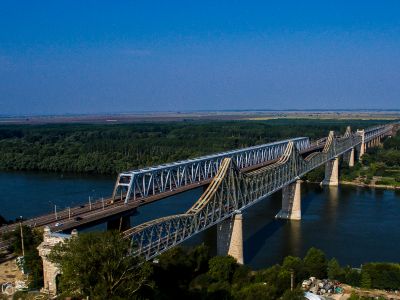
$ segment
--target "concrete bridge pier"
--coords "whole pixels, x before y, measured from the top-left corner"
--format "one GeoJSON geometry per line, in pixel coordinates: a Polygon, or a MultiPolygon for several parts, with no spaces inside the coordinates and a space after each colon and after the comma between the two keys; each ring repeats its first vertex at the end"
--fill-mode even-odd
{"type": "Polygon", "coordinates": [[[365,153],[366,151],[366,147],[365,143],[362,143],[360,146],[359,159],[362,159],[362,157],[365,153]]]}
{"type": "Polygon", "coordinates": [[[235,258],[239,264],[244,264],[243,245],[243,232],[242,225],[243,217],[240,211],[231,218],[226,219],[218,224],[217,225],[217,255],[229,255],[235,258]]]}
{"type": "Polygon", "coordinates": [[[367,143],[367,149],[370,148],[375,147],[375,139],[372,139],[371,141],[367,143]]]}
{"type": "Polygon", "coordinates": [[[129,214],[128,216],[122,216],[118,218],[112,219],[107,222],[107,230],[116,230],[120,232],[127,230],[131,228],[130,218],[129,214]]]}
{"type": "Polygon", "coordinates": [[[361,136],[361,142],[360,146],[359,159],[361,159],[363,155],[364,155],[366,150],[365,137],[365,130],[357,130],[357,134],[361,136]]]}
{"type": "Polygon", "coordinates": [[[383,137],[379,136],[376,138],[376,142],[375,146],[377,147],[381,147],[382,145],[381,138],[383,137]]]}
{"type": "Polygon", "coordinates": [[[282,188],[282,207],[278,214],[274,217],[280,219],[301,220],[301,180],[297,178],[296,182],[290,184],[282,188]]]}
{"type": "Polygon", "coordinates": [[[349,160],[348,163],[349,167],[354,167],[355,161],[355,151],[354,147],[353,147],[350,152],[349,156],[349,160]]]}
{"type": "Polygon", "coordinates": [[[339,157],[336,157],[331,160],[327,161],[325,167],[325,177],[323,181],[321,183],[322,185],[333,186],[338,186],[339,182],[339,157]]]}

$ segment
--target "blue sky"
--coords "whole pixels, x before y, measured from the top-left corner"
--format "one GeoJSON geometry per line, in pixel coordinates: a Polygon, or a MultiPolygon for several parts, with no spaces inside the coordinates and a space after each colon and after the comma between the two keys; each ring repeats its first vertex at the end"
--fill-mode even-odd
{"type": "Polygon", "coordinates": [[[0,114],[47,114],[158,111],[246,109],[315,109],[400,108],[400,1],[131,1],[33,1],[1,0],[0,5],[0,114]]]}

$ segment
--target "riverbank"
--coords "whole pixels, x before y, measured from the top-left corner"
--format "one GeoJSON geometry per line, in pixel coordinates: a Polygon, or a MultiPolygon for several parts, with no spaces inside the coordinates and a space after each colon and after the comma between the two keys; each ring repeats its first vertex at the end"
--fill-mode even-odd
{"type": "Polygon", "coordinates": [[[400,190],[400,186],[389,185],[375,184],[376,180],[375,182],[371,181],[369,184],[358,181],[340,181],[340,184],[352,186],[354,186],[366,188],[374,188],[383,189],[396,190],[400,190]]]}
{"type": "MultiPolygon", "coordinates": [[[[360,181],[339,181],[339,184],[343,185],[360,187],[365,188],[374,188],[392,190],[400,190],[400,186],[386,185],[376,184],[371,181],[371,183],[367,184],[360,181]]],[[[314,184],[321,184],[321,182],[311,181],[305,181],[305,183],[314,184]]]]}

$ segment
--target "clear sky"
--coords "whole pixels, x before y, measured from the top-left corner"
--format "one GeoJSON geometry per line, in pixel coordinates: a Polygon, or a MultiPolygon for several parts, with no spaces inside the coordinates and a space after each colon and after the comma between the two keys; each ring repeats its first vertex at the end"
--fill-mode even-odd
{"type": "Polygon", "coordinates": [[[400,108],[400,1],[231,1],[102,1],[40,0],[36,1],[0,0],[0,114],[44,114],[161,111],[248,109],[319,109],[400,108]]]}

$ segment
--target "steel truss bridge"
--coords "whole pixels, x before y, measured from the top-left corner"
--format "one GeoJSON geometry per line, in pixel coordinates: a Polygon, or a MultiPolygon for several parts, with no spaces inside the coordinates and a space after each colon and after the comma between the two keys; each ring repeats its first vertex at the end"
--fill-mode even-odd
{"type": "MultiPolygon", "coordinates": [[[[326,138],[311,142],[308,137],[300,137],[206,156],[118,174],[112,198],[107,198],[26,220],[22,224],[32,227],[49,226],[52,232],[62,231],[67,232],[73,229],[91,226],[121,216],[130,214],[139,207],[194,188],[209,185],[206,191],[191,209],[184,214],[159,219],[140,225],[125,232],[125,236],[131,238],[138,246],[137,254],[143,254],[149,259],[183,241],[197,233],[232,216],[235,210],[242,210],[290,183],[300,176],[336,156],[355,148],[359,149],[363,145],[381,136],[390,135],[397,123],[373,127],[355,132],[347,130],[344,136],[336,136],[332,133],[326,138]]],[[[3,233],[18,229],[19,223],[0,227],[0,247],[8,247],[1,239],[3,233]]]]}
{"type": "Polygon", "coordinates": [[[355,149],[360,153],[362,147],[375,139],[392,134],[394,124],[389,124],[352,132],[349,127],[343,135],[337,137],[332,130],[326,138],[311,143],[309,139],[304,137],[233,151],[203,157],[120,174],[114,189],[114,198],[121,190],[125,202],[134,201],[138,197],[150,196],[212,178],[211,182],[205,191],[192,207],[185,213],[164,217],[147,222],[132,228],[123,233],[125,237],[130,239],[135,247],[135,255],[142,255],[148,260],[181,243],[194,235],[231,217],[295,181],[308,172],[334,159],[355,149]],[[256,170],[245,172],[249,168],[254,165],[259,166],[256,170]]]}
{"type": "MultiPolygon", "coordinates": [[[[113,193],[114,199],[121,191],[125,203],[133,199],[159,194],[199,182],[214,178],[215,177],[223,160],[228,157],[232,159],[238,168],[245,169],[257,165],[272,161],[278,158],[282,155],[290,140],[276,142],[252,147],[210,155],[198,158],[181,161],[132,171],[119,174],[113,193]]],[[[310,148],[310,140],[304,136],[291,140],[300,151],[310,148]]]]}

